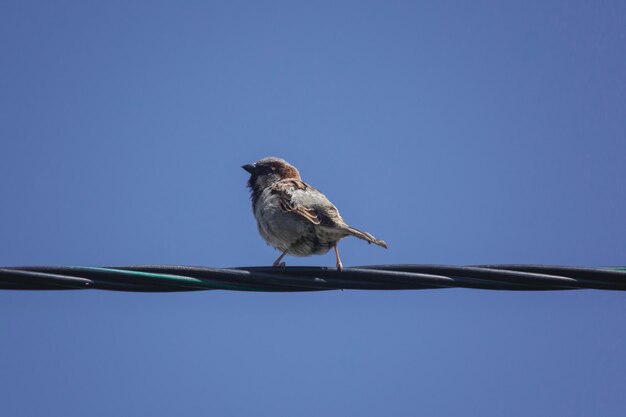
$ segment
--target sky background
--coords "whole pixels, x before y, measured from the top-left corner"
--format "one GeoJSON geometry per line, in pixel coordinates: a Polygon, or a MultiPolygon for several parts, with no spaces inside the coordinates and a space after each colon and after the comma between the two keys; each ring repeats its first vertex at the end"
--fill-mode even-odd
{"type": "MultiPolygon", "coordinates": [[[[222,267],[268,265],[279,255],[258,237],[241,165],[271,155],[283,157],[299,168],[304,180],[319,188],[338,206],[347,222],[389,242],[389,251],[348,238],[339,245],[345,266],[390,263],[441,263],[445,264],[532,263],[593,266],[626,265],[626,4],[622,1],[402,2],[396,1],[158,2],[0,1],[0,265],[79,265],[184,264],[222,267]]],[[[278,294],[215,291],[168,294],[140,294],[97,291],[47,292],[0,291],[0,414],[13,417],[145,415],[228,416],[623,416],[626,408],[626,295],[616,292],[586,291],[523,293],[451,289],[419,291],[348,291],[278,294]]],[[[335,265],[332,255],[286,259],[288,265],[335,265]]]]}

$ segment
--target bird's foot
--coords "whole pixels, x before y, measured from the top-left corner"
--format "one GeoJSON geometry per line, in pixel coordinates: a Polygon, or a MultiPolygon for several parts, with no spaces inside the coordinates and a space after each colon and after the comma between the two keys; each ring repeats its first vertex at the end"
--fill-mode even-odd
{"type": "Polygon", "coordinates": [[[284,262],[274,262],[273,267],[278,268],[284,269],[286,266],[286,262],[282,261],[284,262]]]}
{"type": "Polygon", "coordinates": [[[340,262],[342,261],[338,261],[336,264],[337,269],[338,271],[342,271],[343,267],[342,263],[340,262]]]}

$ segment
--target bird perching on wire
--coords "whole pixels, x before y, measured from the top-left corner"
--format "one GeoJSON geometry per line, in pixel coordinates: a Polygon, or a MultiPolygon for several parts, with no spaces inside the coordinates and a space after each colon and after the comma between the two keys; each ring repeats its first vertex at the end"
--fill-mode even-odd
{"type": "Polygon", "coordinates": [[[337,268],[341,271],[342,265],[337,246],[339,240],[351,235],[387,249],[387,244],[368,233],[354,228],[346,224],[336,207],[329,201],[327,197],[315,188],[302,181],[298,170],[283,159],[269,156],[254,163],[243,165],[243,169],[250,173],[248,184],[251,192],[252,206],[259,232],[264,240],[271,246],[282,252],[273,264],[274,267],[285,266],[282,260],[286,255],[299,256],[321,255],[334,248],[337,268]]]}

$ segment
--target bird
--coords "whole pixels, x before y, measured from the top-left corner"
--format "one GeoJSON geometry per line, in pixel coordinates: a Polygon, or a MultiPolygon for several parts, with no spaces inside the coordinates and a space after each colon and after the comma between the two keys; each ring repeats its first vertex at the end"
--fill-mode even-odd
{"type": "Polygon", "coordinates": [[[281,255],[273,262],[273,267],[285,267],[285,262],[281,262],[286,255],[303,257],[324,254],[334,247],[337,268],[340,272],[343,267],[337,244],[344,237],[353,236],[387,249],[387,243],[368,233],[349,226],[343,219],[338,210],[321,191],[302,181],[298,169],[283,159],[275,157],[267,157],[241,167],[250,174],[247,185],[250,190],[253,213],[257,223],[258,231],[267,244],[280,251],[281,255]]]}

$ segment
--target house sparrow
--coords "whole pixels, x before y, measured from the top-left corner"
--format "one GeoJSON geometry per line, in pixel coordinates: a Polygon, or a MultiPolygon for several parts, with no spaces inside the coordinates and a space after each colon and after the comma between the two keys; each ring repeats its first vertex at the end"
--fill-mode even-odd
{"type": "Polygon", "coordinates": [[[351,235],[386,248],[387,244],[368,233],[358,230],[347,225],[334,205],[318,190],[302,181],[298,170],[283,159],[272,157],[268,157],[251,164],[243,165],[242,168],[251,174],[248,183],[251,193],[253,211],[260,234],[267,243],[282,253],[274,263],[273,267],[284,266],[283,257],[288,254],[295,256],[307,256],[327,253],[332,247],[335,251],[337,268],[341,271],[342,265],[336,245],[341,238],[351,235]]]}

